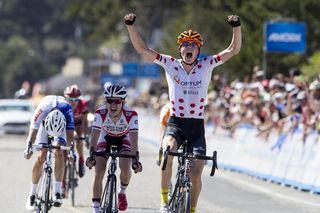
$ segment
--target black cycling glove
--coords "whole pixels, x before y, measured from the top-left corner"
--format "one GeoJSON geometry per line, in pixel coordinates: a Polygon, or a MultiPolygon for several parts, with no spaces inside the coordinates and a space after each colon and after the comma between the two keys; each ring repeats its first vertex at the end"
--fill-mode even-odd
{"type": "Polygon", "coordinates": [[[128,25],[133,25],[135,21],[136,17],[136,15],[134,15],[133,20],[125,20],[125,24],[128,25]]]}
{"type": "Polygon", "coordinates": [[[232,21],[228,21],[228,22],[232,27],[236,27],[241,26],[240,17],[236,17],[239,19],[237,21],[233,21],[232,19],[232,21]]]}

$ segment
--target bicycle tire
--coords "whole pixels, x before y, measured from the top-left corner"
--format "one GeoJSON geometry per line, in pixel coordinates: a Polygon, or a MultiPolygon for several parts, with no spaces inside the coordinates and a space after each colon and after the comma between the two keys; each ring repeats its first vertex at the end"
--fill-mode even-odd
{"type": "Polygon", "coordinates": [[[183,194],[181,198],[180,206],[181,211],[178,213],[190,213],[191,211],[191,199],[190,190],[186,189],[184,189],[183,194]]]}
{"type": "Polygon", "coordinates": [[[69,169],[68,167],[69,173],[69,181],[68,186],[70,183],[71,195],[71,204],[74,208],[75,204],[75,180],[76,182],[75,175],[75,166],[73,164],[69,164],[69,169]]]}
{"type": "Polygon", "coordinates": [[[107,195],[108,191],[109,179],[108,179],[103,191],[101,198],[100,205],[100,213],[104,213],[108,212],[106,211],[107,205],[107,199],[108,193],[107,195]]]}
{"type": "Polygon", "coordinates": [[[48,213],[50,209],[50,195],[51,181],[51,177],[47,175],[45,177],[45,184],[46,188],[45,186],[44,201],[44,206],[43,211],[44,213],[48,213]]]}
{"type": "Polygon", "coordinates": [[[107,202],[108,204],[107,208],[107,212],[113,212],[114,208],[116,211],[117,207],[118,206],[114,205],[116,202],[116,196],[115,198],[116,192],[116,179],[115,175],[112,175],[109,177],[110,179],[108,187],[109,190],[107,202]]]}
{"type": "Polygon", "coordinates": [[[173,213],[177,213],[179,208],[179,199],[181,195],[181,187],[179,185],[179,180],[177,180],[174,190],[169,201],[169,208],[172,212],[173,213]]]}
{"type": "Polygon", "coordinates": [[[44,177],[41,177],[39,184],[39,186],[37,190],[35,205],[36,206],[35,210],[37,213],[41,213],[43,212],[42,210],[42,206],[44,202],[44,198],[45,184],[44,184],[45,182],[44,177]]]}

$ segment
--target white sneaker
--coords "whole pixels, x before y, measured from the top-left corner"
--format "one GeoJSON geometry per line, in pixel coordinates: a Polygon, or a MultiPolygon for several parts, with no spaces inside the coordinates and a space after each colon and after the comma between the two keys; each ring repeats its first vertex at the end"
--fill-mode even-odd
{"type": "Polygon", "coordinates": [[[170,213],[170,212],[168,204],[165,203],[161,205],[160,208],[159,213],[170,213]]]}
{"type": "Polygon", "coordinates": [[[92,207],[93,211],[91,212],[96,213],[100,213],[100,207],[98,206],[96,207],[92,207]]]}
{"type": "Polygon", "coordinates": [[[27,200],[26,205],[26,209],[29,211],[34,211],[35,209],[35,205],[34,207],[35,203],[35,195],[30,195],[27,200]]]}
{"type": "Polygon", "coordinates": [[[53,206],[58,207],[60,207],[61,206],[63,202],[62,197],[60,193],[56,193],[53,200],[53,206]]]}

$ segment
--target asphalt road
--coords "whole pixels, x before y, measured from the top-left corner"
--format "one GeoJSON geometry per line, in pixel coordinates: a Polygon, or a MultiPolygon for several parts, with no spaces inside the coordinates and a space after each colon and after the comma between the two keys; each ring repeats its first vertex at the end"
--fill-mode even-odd
{"type": "MultiPolygon", "coordinates": [[[[198,207],[198,213],[204,213],[219,212],[223,213],[276,212],[282,213],[287,212],[320,212],[320,195],[315,195],[255,179],[245,175],[228,171],[218,170],[214,178],[209,176],[209,168],[206,168],[203,174],[203,188],[198,207]]],[[[0,181],[0,213],[14,213],[26,212],[25,205],[29,188],[31,176],[31,169],[35,156],[30,160],[25,160],[22,155],[25,145],[26,136],[5,135],[0,137],[0,166],[1,170],[0,181]]],[[[127,212],[134,213],[152,213],[158,211],[160,198],[159,193],[159,167],[156,166],[155,161],[157,157],[157,150],[156,141],[158,137],[155,134],[153,143],[144,139],[144,134],[141,134],[140,147],[141,159],[145,170],[139,174],[133,174],[128,190],[127,189],[129,206],[127,212]]],[[[85,177],[80,180],[76,193],[76,207],[71,207],[69,200],[64,200],[64,205],[60,208],[53,208],[51,212],[62,212],[87,213],[91,212],[91,186],[93,174],[93,170],[87,170],[85,177]]]]}

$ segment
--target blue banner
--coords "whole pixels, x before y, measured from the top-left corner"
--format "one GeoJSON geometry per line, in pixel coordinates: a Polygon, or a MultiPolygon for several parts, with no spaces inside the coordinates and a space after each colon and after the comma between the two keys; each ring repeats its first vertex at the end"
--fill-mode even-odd
{"type": "Polygon", "coordinates": [[[293,52],[304,53],[306,49],[306,24],[299,22],[269,22],[265,24],[265,39],[264,50],[268,52],[293,52]]]}
{"type": "Polygon", "coordinates": [[[129,63],[125,63],[127,64],[123,64],[123,76],[125,76],[133,78],[160,78],[160,69],[159,65],[155,64],[145,64],[129,63]]]}
{"type": "Polygon", "coordinates": [[[109,82],[118,84],[122,85],[126,87],[128,87],[132,86],[133,82],[132,83],[132,78],[122,76],[118,76],[107,74],[102,74],[100,80],[100,81],[102,85],[106,82],[109,82]]]}

